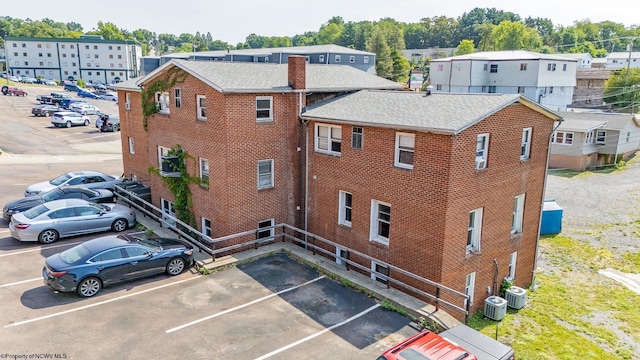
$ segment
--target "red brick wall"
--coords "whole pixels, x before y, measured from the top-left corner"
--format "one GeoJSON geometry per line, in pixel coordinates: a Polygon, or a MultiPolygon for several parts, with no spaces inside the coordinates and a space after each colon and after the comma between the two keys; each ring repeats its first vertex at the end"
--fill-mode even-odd
{"type": "Polygon", "coordinates": [[[119,105],[119,109],[121,124],[121,131],[123,162],[125,176],[130,177],[134,174],[140,183],[149,184],[150,178],[147,169],[149,165],[149,157],[148,134],[144,129],[141,100],[141,93],[138,91],[132,91],[118,90],[119,105]],[[130,154],[128,138],[133,136],[135,154],[130,154]],[[130,110],[125,110],[125,104],[126,94],[130,95],[130,110]]]}

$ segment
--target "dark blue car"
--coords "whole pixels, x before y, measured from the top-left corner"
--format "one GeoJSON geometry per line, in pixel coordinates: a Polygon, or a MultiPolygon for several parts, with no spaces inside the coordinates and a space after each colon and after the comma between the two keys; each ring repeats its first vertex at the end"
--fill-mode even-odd
{"type": "Polygon", "coordinates": [[[103,97],[92,92],[84,90],[82,90],[77,93],[77,94],[79,97],[95,99],[103,99],[103,97]]]}
{"type": "Polygon", "coordinates": [[[81,297],[90,297],[95,295],[105,286],[120,282],[132,280],[165,272],[173,276],[177,275],[193,263],[193,247],[189,244],[178,239],[161,238],[132,237],[125,235],[111,235],[94,239],[54,255],[47,257],[42,272],[45,284],[53,290],[63,292],[71,292],[76,291],[81,297]]]}

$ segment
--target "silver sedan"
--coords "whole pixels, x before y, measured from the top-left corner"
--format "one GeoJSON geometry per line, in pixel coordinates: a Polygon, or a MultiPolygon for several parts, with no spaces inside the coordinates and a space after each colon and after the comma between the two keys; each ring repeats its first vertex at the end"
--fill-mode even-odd
{"type": "Polygon", "coordinates": [[[20,241],[38,241],[42,243],[51,243],[56,241],[60,238],[108,230],[119,232],[133,226],[136,221],[136,215],[130,208],[117,204],[98,204],[80,199],[65,199],[48,202],[32,208],[24,212],[13,215],[9,227],[12,237],[20,241]]]}
{"type": "Polygon", "coordinates": [[[63,111],[61,112],[57,112],[53,114],[52,120],[52,124],[56,127],[66,127],[68,128],[75,125],[81,125],[86,126],[90,124],[90,119],[88,116],[84,116],[78,113],[69,111],[63,111]]]}

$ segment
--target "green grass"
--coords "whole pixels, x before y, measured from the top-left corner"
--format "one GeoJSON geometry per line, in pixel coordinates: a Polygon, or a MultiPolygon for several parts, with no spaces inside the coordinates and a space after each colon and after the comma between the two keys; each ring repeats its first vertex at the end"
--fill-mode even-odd
{"type": "Polygon", "coordinates": [[[627,272],[640,273],[640,253],[630,253],[617,257],[607,250],[595,248],[564,236],[543,237],[540,246],[540,251],[551,270],[538,274],[537,280],[539,287],[534,291],[529,291],[526,307],[518,311],[509,309],[507,316],[498,323],[483,318],[481,313],[471,318],[469,325],[494,338],[498,327],[498,340],[513,347],[518,359],[633,359],[637,356],[626,340],[631,339],[640,344],[640,296],[620,284],[597,273],[599,269],[612,268],[627,272]]]}

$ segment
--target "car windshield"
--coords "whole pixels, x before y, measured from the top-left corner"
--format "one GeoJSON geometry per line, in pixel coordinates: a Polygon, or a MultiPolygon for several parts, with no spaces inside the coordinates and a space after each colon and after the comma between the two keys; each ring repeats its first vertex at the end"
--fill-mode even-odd
{"type": "Polygon", "coordinates": [[[68,174],[64,174],[50,181],[51,184],[54,185],[58,186],[62,184],[72,177],[68,174]]]}
{"type": "Polygon", "coordinates": [[[55,200],[59,198],[63,193],[64,192],[57,188],[47,192],[42,195],[42,199],[46,202],[55,200]]]}
{"type": "Polygon", "coordinates": [[[46,207],[43,203],[43,205],[39,205],[32,208],[24,212],[23,213],[24,216],[30,219],[33,219],[38,216],[50,210],[48,209],[50,208],[46,207]]]}
{"type": "Polygon", "coordinates": [[[91,203],[90,205],[96,208],[106,212],[110,211],[110,208],[104,205],[96,203],[91,203]]]}
{"type": "Polygon", "coordinates": [[[61,260],[68,264],[71,264],[76,262],[80,259],[90,254],[89,249],[83,244],[74,247],[70,249],[64,251],[59,254],[61,260]]]}
{"type": "Polygon", "coordinates": [[[146,238],[136,238],[136,242],[141,245],[158,251],[163,249],[160,243],[152,239],[146,238]]]}

